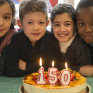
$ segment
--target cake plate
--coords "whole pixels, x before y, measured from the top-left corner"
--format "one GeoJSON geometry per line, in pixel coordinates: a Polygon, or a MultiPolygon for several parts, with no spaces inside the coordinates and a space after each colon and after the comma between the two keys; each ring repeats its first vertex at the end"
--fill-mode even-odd
{"type": "MultiPolygon", "coordinates": [[[[26,93],[28,92],[24,92],[24,88],[22,84],[19,88],[19,93],[26,93]]],[[[87,93],[91,93],[92,91],[92,89],[88,83],[87,85],[87,93]]]]}

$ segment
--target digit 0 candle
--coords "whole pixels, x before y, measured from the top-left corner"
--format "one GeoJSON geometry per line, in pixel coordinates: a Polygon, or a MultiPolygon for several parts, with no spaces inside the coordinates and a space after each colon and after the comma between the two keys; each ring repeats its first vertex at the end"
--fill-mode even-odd
{"type": "Polygon", "coordinates": [[[66,69],[61,72],[60,77],[60,81],[61,85],[66,86],[70,84],[71,78],[71,74],[69,70],[67,70],[68,66],[67,68],[67,63],[65,63],[66,69]]]}

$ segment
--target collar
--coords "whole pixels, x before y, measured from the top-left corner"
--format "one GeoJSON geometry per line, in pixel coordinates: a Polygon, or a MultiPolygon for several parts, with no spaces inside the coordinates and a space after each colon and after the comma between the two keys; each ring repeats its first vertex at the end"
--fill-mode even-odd
{"type": "Polygon", "coordinates": [[[72,38],[68,41],[63,43],[64,42],[59,42],[60,47],[60,51],[64,53],[66,53],[66,51],[71,44],[74,39],[76,35],[76,33],[75,33],[72,38]]]}

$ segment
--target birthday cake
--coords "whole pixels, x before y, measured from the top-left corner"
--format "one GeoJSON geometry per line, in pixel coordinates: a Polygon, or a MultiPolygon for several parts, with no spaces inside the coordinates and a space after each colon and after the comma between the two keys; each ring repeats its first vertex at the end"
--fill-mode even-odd
{"type": "Polygon", "coordinates": [[[53,85],[49,84],[49,80],[47,79],[49,79],[48,72],[44,72],[44,79],[46,79],[46,84],[42,85],[36,83],[38,82],[36,82],[39,77],[39,73],[33,73],[28,75],[24,77],[23,82],[24,89],[24,93],[32,93],[30,92],[35,93],[87,93],[86,89],[87,85],[87,79],[79,74],[78,72],[74,71],[70,71],[71,73],[71,80],[69,84],[70,85],[62,85],[60,82],[60,75],[61,71],[58,71],[57,73],[58,79],[56,83],[56,84],[53,85]]]}

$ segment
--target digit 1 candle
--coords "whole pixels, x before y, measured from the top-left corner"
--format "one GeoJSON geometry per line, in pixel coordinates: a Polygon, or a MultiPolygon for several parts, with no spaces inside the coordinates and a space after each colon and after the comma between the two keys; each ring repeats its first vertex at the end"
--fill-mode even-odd
{"type": "Polygon", "coordinates": [[[36,79],[36,82],[38,85],[42,85],[46,84],[46,79],[44,79],[44,67],[42,67],[42,59],[40,57],[40,66],[41,66],[39,70],[38,69],[39,77],[37,81],[36,79]]]}
{"type": "Polygon", "coordinates": [[[52,68],[49,68],[48,71],[49,80],[48,81],[50,85],[55,85],[58,80],[57,71],[59,70],[56,68],[54,68],[54,60],[52,63],[52,68]]]}
{"type": "Polygon", "coordinates": [[[61,72],[60,77],[60,81],[61,85],[66,86],[70,84],[71,78],[71,74],[69,70],[67,70],[68,66],[67,68],[67,63],[65,63],[66,69],[61,72]]]}

